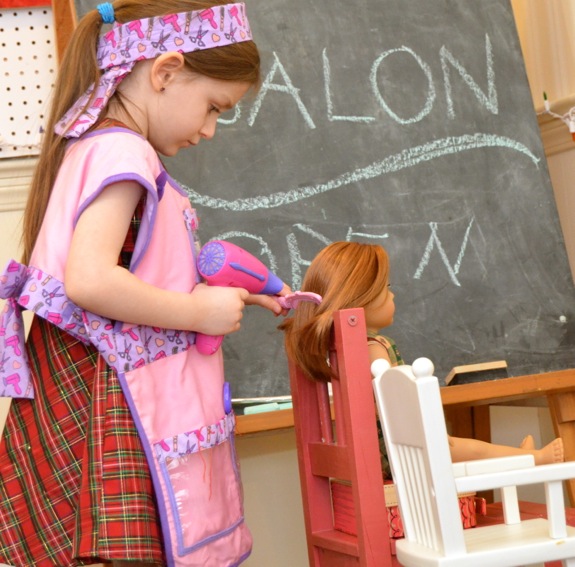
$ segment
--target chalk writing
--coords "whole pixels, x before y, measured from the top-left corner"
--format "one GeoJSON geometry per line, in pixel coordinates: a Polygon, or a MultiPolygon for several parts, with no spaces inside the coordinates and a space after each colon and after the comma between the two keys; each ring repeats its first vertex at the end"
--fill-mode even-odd
{"type": "Polygon", "coordinates": [[[460,286],[457,277],[469,238],[469,233],[474,220],[472,218],[465,232],[464,237],[457,260],[452,267],[437,232],[438,223],[434,222],[430,222],[431,234],[423,256],[419,265],[414,274],[414,279],[420,279],[422,274],[429,262],[433,250],[436,246],[442,260],[448,271],[451,280],[455,285],[460,286]]]}
{"type": "Polygon", "coordinates": [[[414,51],[407,47],[396,48],[385,52],[378,57],[373,65],[370,77],[370,82],[376,99],[387,113],[391,117],[400,124],[410,124],[422,120],[425,116],[431,112],[436,95],[431,69],[414,51]],[[388,105],[381,93],[377,81],[377,70],[381,63],[389,56],[401,52],[406,52],[412,55],[426,76],[428,83],[428,91],[424,108],[415,116],[408,119],[404,119],[397,115],[388,105]]]}
{"type": "Polygon", "coordinates": [[[271,194],[245,198],[225,199],[202,195],[192,188],[183,185],[194,204],[214,209],[223,209],[237,212],[280,207],[306,199],[349,185],[415,166],[421,163],[458,153],[486,148],[505,148],[522,154],[532,161],[534,165],[538,167],[540,159],[523,144],[510,138],[493,134],[477,133],[440,139],[407,149],[364,167],[342,174],[326,182],[290,189],[271,194]]]}
{"type": "MultiPolygon", "coordinates": [[[[385,51],[375,58],[369,74],[369,81],[374,97],[386,114],[399,124],[407,125],[419,122],[432,111],[437,94],[431,67],[411,48],[406,45],[385,51]],[[393,110],[384,97],[378,78],[378,71],[388,57],[406,54],[414,60],[425,76],[427,84],[427,91],[423,108],[412,117],[402,118],[393,110]]],[[[441,46],[439,53],[446,99],[448,117],[453,119],[455,115],[450,68],[454,68],[474,95],[478,102],[490,112],[494,114],[498,114],[498,99],[496,87],[492,45],[489,35],[485,34],[485,55],[487,86],[487,96],[481,89],[477,82],[461,63],[445,45],[441,46]]],[[[311,129],[315,129],[316,125],[300,94],[301,89],[297,88],[276,51],[274,51],[272,65],[266,76],[256,99],[250,110],[247,122],[248,126],[253,126],[269,91],[274,91],[291,96],[306,124],[311,129]],[[283,84],[274,82],[277,74],[281,76],[283,84]]],[[[330,58],[325,47],[322,51],[322,61],[327,117],[330,122],[343,121],[361,123],[372,123],[377,119],[373,116],[335,115],[334,109],[330,58]]],[[[236,123],[235,119],[219,119],[224,124],[236,123]]]]}
{"type": "Polygon", "coordinates": [[[325,48],[322,53],[324,81],[324,91],[326,100],[328,119],[331,121],[345,121],[363,123],[373,122],[376,118],[372,116],[351,116],[333,115],[333,106],[331,86],[331,69],[329,59],[325,48]]]}
{"type": "Polygon", "coordinates": [[[487,96],[483,93],[477,84],[461,64],[451,53],[445,46],[441,46],[440,55],[446,92],[446,96],[448,105],[448,114],[451,119],[455,118],[451,83],[448,62],[455,68],[477,98],[488,110],[494,114],[498,114],[498,102],[497,91],[495,85],[495,75],[493,63],[493,53],[490,39],[487,33],[485,38],[486,50],[488,92],[487,96]]]}
{"type": "MultiPolygon", "coordinates": [[[[299,289],[307,267],[322,247],[336,240],[382,243],[391,257],[391,282],[396,290],[396,321],[388,333],[397,341],[406,360],[429,355],[443,377],[455,365],[499,359],[507,360],[511,376],[574,367],[572,345],[575,341],[575,299],[539,132],[509,0],[447,2],[443,0],[363,0],[351,9],[334,0],[294,3],[270,0],[253,17],[262,59],[262,88],[254,97],[245,97],[234,111],[221,117],[218,137],[166,166],[186,188],[201,220],[200,238],[229,238],[258,256],[293,289],[299,289]]],[[[230,335],[223,344],[235,397],[289,394],[281,334],[270,314],[254,308],[242,322],[242,332],[230,335]]]]}
{"type": "Polygon", "coordinates": [[[299,94],[299,90],[292,83],[290,78],[275,52],[273,54],[274,59],[272,67],[264,81],[256,99],[250,111],[248,119],[248,125],[252,127],[264,99],[269,90],[287,93],[293,97],[305,121],[310,128],[314,129],[315,125],[310,115],[299,94]],[[278,70],[286,84],[284,85],[277,84],[272,82],[278,70]]]}
{"type": "MultiPolygon", "coordinates": [[[[449,279],[456,287],[461,285],[457,277],[462,264],[469,239],[470,232],[475,219],[473,217],[467,225],[457,258],[452,266],[450,262],[438,233],[439,222],[429,222],[430,236],[424,248],[421,259],[412,278],[420,280],[429,262],[433,252],[436,248],[446,269],[449,279]]],[[[291,268],[291,279],[290,286],[294,289],[300,289],[302,280],[302,268],[310,265],[312,259],[305,259],[302,255],[302,248],[299,244],[295,231],[291,231],[285,236],[286,240],[291,268]]],[[[273,272],[277,272],[278,260],[272,249],[271,245],[262,237],[256,234],[244,231],[227,231],[214,236],[213,238],[227,240],[244,239],[257,242],[260,247],[260,254],[273,272]]],[[[318,241],[318,248],[328,245],[333,241],[307,224],[295,223],[292,228],[318,241]]],[[[389,238],[389,233],[377,234],[356,231],[353,227],[348,227],[342,240],[351,241],[358,238],[362,239],[380,241],[389,238]]]]}

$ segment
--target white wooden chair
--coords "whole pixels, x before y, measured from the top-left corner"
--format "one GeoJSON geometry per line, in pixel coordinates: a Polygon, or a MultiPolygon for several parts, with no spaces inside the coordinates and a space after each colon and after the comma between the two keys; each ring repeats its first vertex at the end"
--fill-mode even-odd
{"type": "Polygon", "coordinates": [[[405,365],[391,368],[385,360],[377,360],[372,365],[373,385],[404,526],[405,538],[396,542],[397,558],[405,567],[451,566],[478,567],[510,567],[562,560],[565,567],[575,567],[575,529],[566,525],[565,507],[562,481],[575,477],[575,462],[535,466],[531,456],[510,457],[452,464],[439,386],[431,360],[419,358],[411,366],[405,365]],[[464,530],[460,520],[457,493],[501,489],[505,523],[464,530]],[[540,518],[520,521],[515,486],[544,483],[548,519],[540,518]]]}

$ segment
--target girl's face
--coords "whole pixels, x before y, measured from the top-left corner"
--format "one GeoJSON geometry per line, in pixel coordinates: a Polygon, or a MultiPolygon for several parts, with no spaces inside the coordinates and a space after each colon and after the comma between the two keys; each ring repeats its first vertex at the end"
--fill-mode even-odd
{"type": "Polygon", "coordinates": [[[379,295],[369,305],[364,308],[366,320],[366,326],[368,331],[377,332],[379,329],[390,326],[393,322],[395,309],[394,298],[394,294],[390,289],[388,284],[383,289],[379,295]]]}
{"type": "Polygon", "coordinates": [[[246,83],[219,80],[200,75],[192,75],[181,71],[175,80],[168,85],[158,98],[158,103],[150,108],[148,138],[153,147],[163,155],[173,156],[182,148],[196,145],[203,139],[209,140],[214,136],[219,115],[223,112],[232,109],[248,90],[250,85],[246,83]]]}

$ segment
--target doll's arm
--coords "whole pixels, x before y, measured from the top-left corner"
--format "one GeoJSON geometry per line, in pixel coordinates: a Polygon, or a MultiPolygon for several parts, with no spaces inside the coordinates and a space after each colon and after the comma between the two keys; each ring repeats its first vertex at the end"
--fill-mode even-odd
{"type": "Polygon", "coordinates": [[[370,361],[370,364],[374,362],[375,360],[383,358],[384,359],[391,364],[391,361],[387,349],[382,345],[378,342],[368,342],[368,349],[370,361]]]}

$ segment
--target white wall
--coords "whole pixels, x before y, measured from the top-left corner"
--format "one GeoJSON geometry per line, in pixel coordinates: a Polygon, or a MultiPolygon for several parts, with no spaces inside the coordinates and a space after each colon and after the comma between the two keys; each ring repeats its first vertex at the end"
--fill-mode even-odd
{"type": "Polygon", "coordinates": [[[302,567],[308,565],[305,532],[299,482],[295,436],[293,429],[281,432],[261,434],[237,438],[237,446],[244,487],[246,520],[254,536],[254,546],[252,554],[245,564],[248,567],[302,567]]]}

